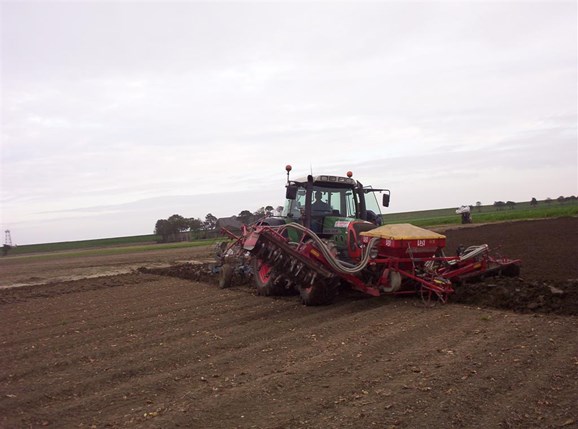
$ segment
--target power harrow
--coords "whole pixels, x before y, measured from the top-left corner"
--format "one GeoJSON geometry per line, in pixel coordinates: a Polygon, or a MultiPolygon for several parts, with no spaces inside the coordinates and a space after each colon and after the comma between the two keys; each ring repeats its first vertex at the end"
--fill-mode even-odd
{"type": "Polygon", "coordinates": [[[472,279],[495,275],[518,276],[520,267],[520,260],[494,256],[486,244],[462,249],[454,256],[445,256],[444,251],[446,236],[408,224],[398,224],[379,226],[360,220],[352,220],[346,226],[346,249],[339,249],[332,240],[321,237],[311,229],[296,222],[279,225],[267,225],[262,222],[244,228],[239,236],[225,229],[224,233],[232,240],[222,253],[221,287],[226,287],[235,273],[251,274],[259,295],[279,295],[298,293],[305,305],[321,305],[330,303],[340,288],[345,286],[372,296],[388,294],[418,294],[426,305],[432,305],[438,302],[446,303],[456,285],[472,279]]]}

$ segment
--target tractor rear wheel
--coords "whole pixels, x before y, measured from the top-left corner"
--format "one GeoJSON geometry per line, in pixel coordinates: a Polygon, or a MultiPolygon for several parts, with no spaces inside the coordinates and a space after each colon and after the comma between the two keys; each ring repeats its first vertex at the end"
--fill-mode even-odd
{"type": "Polygon", "coordinates": [[[318,282],[314,284],[304,287],[299,287],[300,298],[304,305],[309,306],[325,305],[331,303],[337,294],[337,290],[336,286],[328,282],[326,283],[322,282],[318,282]]]}
{"type": "Polygon", "coordinates": [[[261,260],[257,258],[253,258],[252,265],[254,276],[254,283],[256,287],[258,295],[267,296],[272,296],[281,294],[280,288],[274,284],[273,270],[272,266],[261,260]]]}

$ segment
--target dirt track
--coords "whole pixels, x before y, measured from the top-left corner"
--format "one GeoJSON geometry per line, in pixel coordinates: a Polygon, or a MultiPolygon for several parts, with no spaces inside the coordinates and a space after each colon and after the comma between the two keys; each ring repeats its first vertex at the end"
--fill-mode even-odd
{"type": "MultiPolygon", "coordinates": [[[[356,294],[341,295],[332,306],[310,308],[302,306],[295,297],[269,298],[254,296],[251,288],[243,285],[222,291],[210,283],[134,272],[130,274],[0,290],[0,427],[13,428],[27,427],[262,428],[552,428],[577,426],[578,370],[577,317],[550,314],[547,307],[525,307],[526,314],[456,303],[429,309],[420,308],[416,300],[390,297],[366,298],[356,294]]],[[[514,223],[447,231],[449,250],[460,244],[503,243],[503,254],[525,260],[519,286],[543,287],[553,281],[563,292],[563,301],[576,303],[578,238],[578,218],[514,223]]],[[[20,259],[7,258],[1,262],[2,282],[21,282],[26,278],[59,277],[73,268],[68,261],[63,267],[53,260],[31,266],[20,259]]],[[[113,257],[77,260],[76,266],[106,270],[120,262],[113,257]]],[[[136,254],[126,265],[144,263],[152,255],[136,254]]],[[[496,279],[490,289],[511,288],[496,279]]],[[[164,256],[166,262],[186,259],[181,255],[164,256]]]]}

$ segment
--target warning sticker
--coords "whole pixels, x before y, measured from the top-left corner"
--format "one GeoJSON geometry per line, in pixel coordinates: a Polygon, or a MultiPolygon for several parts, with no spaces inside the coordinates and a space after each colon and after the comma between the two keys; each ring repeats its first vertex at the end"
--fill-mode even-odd
{"type": "Polygon", "coordinates": [[[340,220],[335,222],[334,226],[338,228],[347,228],[350,222],[351,221],[346,221],[340,220]]]}

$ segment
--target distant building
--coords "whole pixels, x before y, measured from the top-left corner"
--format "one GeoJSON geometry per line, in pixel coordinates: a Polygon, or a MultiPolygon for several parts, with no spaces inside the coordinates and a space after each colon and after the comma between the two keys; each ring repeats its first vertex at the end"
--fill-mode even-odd
{"type": "Polygon", "coordinates": [[[231,216],[233,217],[219,218],[216,223],[216,229],[219,230],[222,228],[224,228],[234,233],[241,232],[243,226],[242,222],[238,220],[236,216],[231,216]]]}

